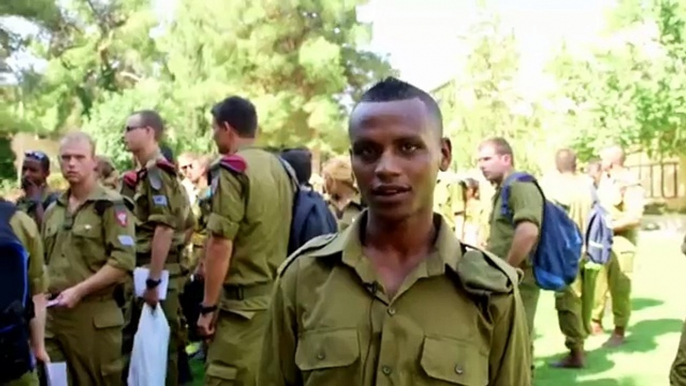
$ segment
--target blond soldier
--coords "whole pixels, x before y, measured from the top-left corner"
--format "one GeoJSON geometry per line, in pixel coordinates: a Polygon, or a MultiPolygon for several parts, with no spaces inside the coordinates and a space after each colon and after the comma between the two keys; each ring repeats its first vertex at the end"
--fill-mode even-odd
{"type": "Polygon", "coordinates": [[[484,141],[479,147],[478,163],[484,177],[497,186],[490,213],[490,226],[487,244],[487,250],[505,260],[512,266],[523,270],[524,276],[519,286],[522,301],[525,309],[530,338],[531,357],[533,357],[533,347],[534,323],[540,292],[533,275],[533,265],[530,257],[533,252],[538,241],[543,218],[543,198],[539,190],[533,183],[527,182],[513,181],[510,187],[509,207],[512,212],[510,217],[502,212],[502,197],[501,193],[502,185],[510,174],[514,173],[514,156],[511,146],[504,138],[496,137],[484,141]]]}
{"type": "Polygon", "coordinates": [[[441,114],[437,104],[428,94],[406,83],[391,78],[378,84],[364,94],[352,114],[349,131],[352,147],[352,163],[356,179],[369,208],[345,232],[316,238],[304,246],[281,267],[270,309],[270,325],[265,338],[259,384],[273,386],[465,385],[526,386],[531,385],[528,350],[528,336],[522,304],[518,292],[516,270],[488,253],[464,248],[443,219],[433,213],[433,191],[438,170],[448,168],[451,155],[450,141],[442,138],[441,114]]]}
{"type": "Polygon", "coordinates": [[[610,211],[614,233],[612,255],[609,263],[599,273],[596,285],[595,304],[592,316],[594,330],[602,330],[602,320],[608,292],[612,298],[612,307],[615,328],[611,336],[605,345],[609,347],[615,347],[624,343],[625,335],[631,312],[631,291],[634,260],[637,250],[638,233],[644,209],[644,191],[636,177],[624,166],[625,154],[622,148],[618,146],[613,146],[601,151],[602,166],[606,174],[600,182],[598,192],[601,203],[610,211]]]}
{"type": "Polygon", "coordinates": [[[53,362],[68,362],[70,384],[107,386],[121,384],[123,363],[121,354],[124,319],[120,308],[115,299],[115,289],[133,269],[135,260],[134,243],[134,223],[122,197],[118,193],[104,188],[97,182],[95,150],[91,138],[80,132],[67,135],[61,142],[59,155],[62,172],[69,183],[69,189],[47,210],[44,221],[43,234],[50,283],[48,289],[55,306],[49,309],[46,331],[46,345],[48,353],[53,362]]]}
{"type": "Polygon", "coordinates": [[[355,183],[350,162],[349,156],[339,156],[328,161],[323,168],[323,175],[325,182],[325,189],[328,196],[328,202],[329,208],[335,217],[340,231],[344,230],[351,225],[363,209],[358,190],[355,183]]]}

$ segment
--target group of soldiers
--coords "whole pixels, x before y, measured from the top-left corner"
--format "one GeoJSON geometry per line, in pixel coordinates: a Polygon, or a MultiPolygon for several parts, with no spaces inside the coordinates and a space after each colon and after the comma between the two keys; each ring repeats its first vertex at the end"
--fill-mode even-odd
{"type": "MultiPolygon", "coordinates": [[[[165,126],[155,111],[137,111],[126,120],[123,136],[138,168],[120,174],[95,154],[93,139],[80,132],[67,134],[60,143],[59,164],[70,188],[57,195],[44,188],[50,163],[42,152],[27,152],[23,168],[24,192],[11,226],[30,254],[29,276],[36,312],[30,324],[32,350],[38,362],[67,362],[71,385],[114,385],[124,383],[128,358],[143,303],[163,311],[171,328],[166,384],[179,385],[179,355],[187,342],[188,326],[206,341],[206,385],[291,385],[476,384],[524,386],[532,385],[534,320],[540,292],[533,277],[530,258],[541,235],[544,199],[560,204],[583,231],[596,198],[610,211],[615,234],[611,261],[605,267],[583,262],[576,283],[555,295],[560,327],[570,353],[554,366],[579,369],[585,365],[584,340],[590,333],[601,333],[605,301],[610,295],[615,324],[606,347],[622,345],[631,312],[631,281],[639,224],[643,211],[643,190],[624,165],[624,152],[618,146],[607,147],[585,173],[578,172],[575,154],[566,148],[556,154],[557,172],[540,180],[542,191],[532,182],[512,182],[509,202],[510,216],[501,212],[500,190],[505,179],[515,171],[513,150],[504,138],[488,138],[477,148],[479,169],[496,190],[492,198],[483,197],[476,178],[456,179],[447,174],[452,155],[450,139],[444,138],[441,111],[430,94],[392,77],[370,87],[350,114],[350,156],[333,158],[323,166],[321,183],[312,174],[308,149],[291,149],[278,154],[256,147],[257,113],[250,101],[233,95],[212,108],[214,138],[220,157],[182,154],[176,162],[160,148],[165,126]],[[297,187],[323,191],[340,232],[315,238],[287,258],[294,195],[297,187]],[[184,317],[180,300],[188,280],[201,280],[203,291],[196,321],[184,317]],[[129,278],[135,266],[150,270],[142,298],[134,297],[129,278]],[[169,272],[168,293],[163,301],[157,297],[163,269],[169,272]],[[291,179],[279,156],[294,169],[298,181],[291,179]]],[[[29,373],[11,385],[36,384],[35,373],[29,373]]]]}

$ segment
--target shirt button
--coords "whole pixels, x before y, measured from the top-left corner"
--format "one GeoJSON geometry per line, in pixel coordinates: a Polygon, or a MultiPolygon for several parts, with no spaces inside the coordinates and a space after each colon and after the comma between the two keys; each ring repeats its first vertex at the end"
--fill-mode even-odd
{"type": "Polygon", "coordinates": [[[396,309],[392,307],[390,307],[390,309],[389,307],[387,311],[388,313],[388,314],[392,316],[396,314],[396,309]]]}
{"type": "Polygon", "coordinates": [[[325,359],[325,354],[320,352],[320,353],[317,354],[317,358],[318,360],[322,360],[325,359]]]}
{"type": "Polygon", "coordinates": [[[460,375],[464,372],[461,366],[456,364],[455,369],[456,374],[460,375]]]}
{"type": "Polygon", "coordinates": [[[382,366],[382,370],[383,374],[388,375],[390,375],[392,373],[392,369],[388,366],[382,366]]]}

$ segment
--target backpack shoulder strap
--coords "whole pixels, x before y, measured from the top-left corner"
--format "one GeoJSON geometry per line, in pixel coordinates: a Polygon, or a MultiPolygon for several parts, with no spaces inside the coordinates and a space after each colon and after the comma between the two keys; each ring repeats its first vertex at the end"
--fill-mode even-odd
{"type": "Polygon", "coordinates": [[[508,176],[502,184],[501,189],[501,214],[511,219],[512,213],[509,205],[511,189],[511,184],[516,181],[529,182],[533,183],[541,190],[535,178],[528,173],[520,172],[513,172],[508,176]]]}

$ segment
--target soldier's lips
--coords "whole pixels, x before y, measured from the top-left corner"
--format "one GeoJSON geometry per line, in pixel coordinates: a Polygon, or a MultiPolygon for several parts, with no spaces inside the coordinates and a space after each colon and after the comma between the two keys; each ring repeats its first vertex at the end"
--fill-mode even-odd
{"type": "Polygon", "coordinates": [[[372,194],[374,197],[375,201],[383,203],[391,203],[401,201],[407,198],[411,191],[410,187],[391,185],[381,186],[372,189],[372,194]]]}

